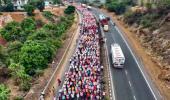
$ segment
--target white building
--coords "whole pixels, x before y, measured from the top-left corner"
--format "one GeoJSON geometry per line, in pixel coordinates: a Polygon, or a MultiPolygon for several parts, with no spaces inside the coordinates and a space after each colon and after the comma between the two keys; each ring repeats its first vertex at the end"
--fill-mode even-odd
{"type": "Polygon", "coordinates": [[[24,5],[27,4],[28,0],[12,0],[14,5],[14,9],[21,10],[22,10],[24,5]]]}

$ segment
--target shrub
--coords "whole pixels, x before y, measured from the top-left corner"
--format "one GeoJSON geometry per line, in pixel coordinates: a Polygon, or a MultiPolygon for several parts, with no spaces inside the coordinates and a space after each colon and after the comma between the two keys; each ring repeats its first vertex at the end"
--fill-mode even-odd
{"type": "Polygon", "coordinates": [[[73,6],[68,6],[64,11],[65,14],[71,14],[75,12],[75,7],[73,6]]]}
{"type": "Polygon", "coordinates": [[[140,22],[141,17],[143,16],[142,13],[134,12],[133,12],[129,10],[130,11],[128,11],[124,14],[124,18],[125,22],[131,25],[131,24],[135,23],[139,24],[140,22]]]}
{"type": "Polygon", "coordinates": [[[44,0],[41,0],[37,1],[36,7],[42,12],[43,11],[45,7],[45,3],[44,0]]]}
{"type": "Polygon", "coordinates": [[[49,38],[49,32],[45,31],[47,30],[42,29],[38,30],[27,38],[30,40],[47,40],[45,39],[49,38]]]}
{"type": "Polygon", "coordinates": [[[16,41],[12,42],[9,42],[7,49],[8,55],[9,53],[9,58],[7,59],[12,59],[14,63],[15,62],[18,63],[19,61],[19,54],[20,50],[23,45],[20,41],[16,41]]]}
{"type": "Polygon", "coordinates": [[[145,7],[146,5],[146,8],[151,9],[152,7],[152,3],[146,3],[145,7]]]}
{"type": "Polygon", "coordinates": [[[20,96],[18,96],[13,99],[15,100],[24,100],[24,97],[20,96]]]}
{"type": "Polygon", "coordinates": [[[6,48],[1,45],[0,46],[0,66],[2,67],[6,67],[7,63],[7,58],[8,56],[6,48]]]}
{"type": "Polygon", "coordinates": [[[49,11],[43,11],[43,16],[50,20],[50,21],[54,21],[53,17],[54,15],[49,11]]]}
{"type": "Polygon", "coordinates": [[[33,5],[27,4],[23,6],[25,7],[24,8],[27,13],[28,16],[33,16],[34,15],[33,12],[35,9],[35,7],[33,5]]]}
{"type": "Polygon", "coordinates": [[[19,23],[17,22],[11,22],[7,24],[0,32],[1,36],[8,41],[10,41],[19,40],[19,39],[21,36],[21,32],[22,30],[19,23]]]}
{"type": "Polygon", "coordinates": [[[140,23],[141,25],[142,23],[143,27],[150,27],[154,24],[152,24],[154,20],[160,17],[159,14],[153,13],[149,13],[143,16],[142,17],[140,23]]]}
{"type": "Polygon", "coordinates": [[[36,28],[36,24],[34,19],[32,18],[25,18],[21,23],[21,27],[24,31],[29,30],[27,31],[31,30],[35,30],[36,28]]]}
{"type": "Polygon", "coordinates": [[[143,25],[144,28],[149,27],[153,24],[152,23],[151,20],[147,19],[143,19],[139,22],[143,25]]]}
{"type": "Polygon", "coordinates": [[[37,21],[36,19],[36,25],[38,28],[43,26],[45,24],[42,20],[38,19],[37,21]]]}
{"type": "Polygon", "coordinates": [[[10,91],[9,88],[7,88],[4,84],[0,84],[0,100],[9,100],[10,95],[10,91]]]}
{"type": "Polygon", "coordinates": [[[126,7],[125,3],[119,2],[113,2],[111,3],[106,5],[106,6],[108,10],[108,11],[113,12],[115,12],[117,14],[121,14],[125,12],[126,8],[126,7]]]}
{"type": "Polygon", "coordinates": [[[9,2],[8,2],[5,8],[5,11],[10,12],[14,11],[14,7],[13,3],[9,2]]]}
{"type": "Polygon", "coordinates": [[[23,79],[20,85],[20,89],[24,91],[28,91],[29,90],[31,86],[30,81],[27,81],[30,79],[25,79],[24,81],[23,79]]]}
{"type": "Polygon", "coordinates": [[[39,68],[39,69],[43,69],[47,67],[48,61],[49,60],[52,58],[53,52],[49,45],[48,45],[42,41],[34,41],[28,40],[30,41],[26,41],[21,49],[20,56],[19,54],[20,59],[20,63],[25,67],[26,73],[30,74],[28,75],[33,75],[35,74],[35,70],[39,68]]]}

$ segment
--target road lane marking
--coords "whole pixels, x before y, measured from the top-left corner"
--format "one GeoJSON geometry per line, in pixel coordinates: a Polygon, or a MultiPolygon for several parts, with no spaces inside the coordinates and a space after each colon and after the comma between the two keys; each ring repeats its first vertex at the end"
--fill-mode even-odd
{"type": "Polygon", "coordinates": [[[136,98],[134,88],[131,82],[130,78],[128,74],[128,72],[125,68],[125,73],[130,87],[131,92],[133,96],[134,100],[136,100],[136,98]],[[134,97],[135,97],[135,98],[134,99],[134,97]]]}
{"type": "Polygon", "coordinates": [[[152,93],[152,95],[153,95],[155,100],[158,100],[155,95],[149,83],[146,78],[146,77],[139,64],[136,58],[131,49],[129,45],[122,34],[119,30],[117,26],[115,26],[116,30],[120,33],[120,35],[124,41],[130,51],[130,52],[135,60],[135,61],[139,68],[148,86],[152,93]]]}
{"type": "Polygon", "coordinates": [[[132,86],[132,85],[130,81],[128,81],[130,86],[131,88],[132,86]]]}
{"type": "Polygon", "coordinates": [[[133,96],[134,100],[136,100],[136,96],[135,95],[133,96]]]}
{"type": "Polygon", "coordinates": [[[126,76],[128,73],[126,69],[125,72],[126,76]]]}

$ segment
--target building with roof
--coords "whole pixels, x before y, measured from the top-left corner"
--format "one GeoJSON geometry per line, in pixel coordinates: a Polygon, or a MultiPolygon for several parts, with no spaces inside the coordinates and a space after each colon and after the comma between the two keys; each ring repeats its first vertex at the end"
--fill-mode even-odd
{"type": "Polygon", "coordinates": [[[23,10],[23,7],[26,3],[27,5],[28,0],[12,0],[13,6],[14,4],[14,9],[19,10],[23,10]]]}

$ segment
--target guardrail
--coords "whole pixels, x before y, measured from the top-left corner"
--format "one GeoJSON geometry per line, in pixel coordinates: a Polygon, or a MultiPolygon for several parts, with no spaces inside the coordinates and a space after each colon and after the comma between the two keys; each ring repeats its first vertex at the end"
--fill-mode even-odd
{"type": "MultiPolygon", "coordinates": [[[[52,86],[53,88],[55,81],[56,83],[56,77],[55,77],[57,74],[59,68],[62,67],[61,65],[63,61],[66,56],[67,52],[68,54],[69,48],[70,47],[72,42],[75,35],[75,33],[71,38],[71,39],[62,57],[57,66],[55,70],[50,78],[50,79],[41,93],[40,92],[39,100],[45,100],[45,98],[50,90],[51,88],[52,90],[52,86]]],[[[80,16],[78,12],[77,11],[76,9],[76,13],[78,16],[78,20],[79,18],[80,19],[80,16]]],[[[79,23],[80,21],[80,20],[77,22],[79,23]]]]}

